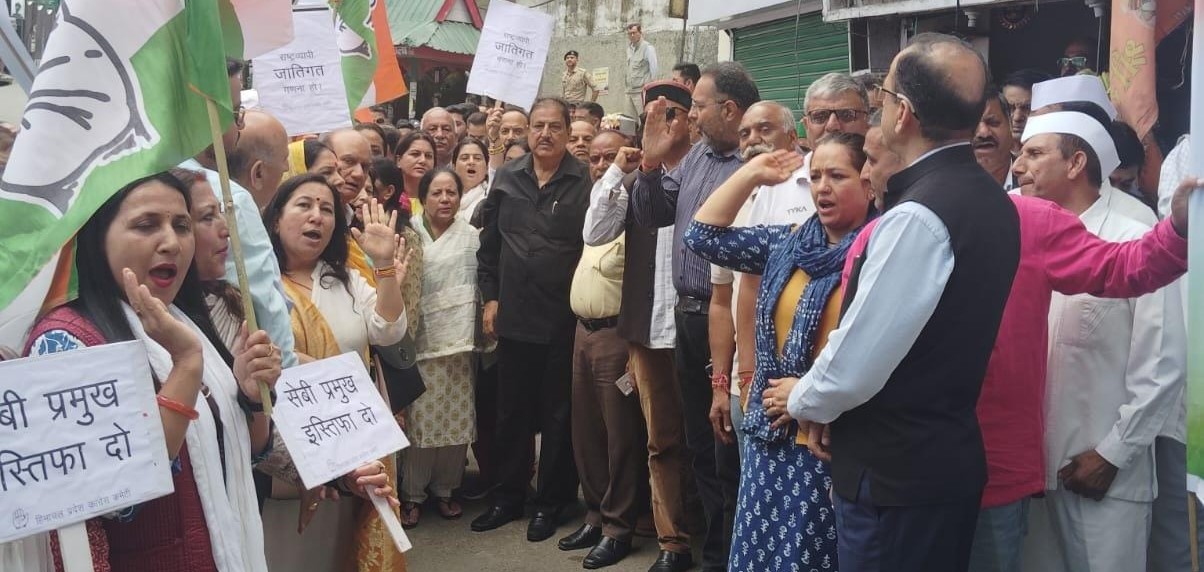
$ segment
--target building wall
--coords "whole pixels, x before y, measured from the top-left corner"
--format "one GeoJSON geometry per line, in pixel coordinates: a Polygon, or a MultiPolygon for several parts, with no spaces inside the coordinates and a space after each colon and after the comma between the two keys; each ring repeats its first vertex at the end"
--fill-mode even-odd
{"type": "MultiPolygon", "coordinates": [[[[687,26],[683,46],[683,19],[668,17],[668,0],[558,0],[536,8],[553,16],[555,21],[554,34],[541,83],[541,94],[560,96],[564,53],[573,49],[580,53],[580,66],[586,69],[608,67],[610,71],[610,92],[597,100],[610,113],[623,111],[623,80],[628,42],[624,27],[627,22],[641,22],[646,38],[657,50],[660,78],[667,79],[674,64],[680,61],[690,61],[704,67],[718,60],[720,31],[712,27],[687,26]]],[[[518,5],[538,5],[545,0],[517,0],[518,5]]],[[[477,0],[483,14],[488,8],[488,0],[477,0]]]]}

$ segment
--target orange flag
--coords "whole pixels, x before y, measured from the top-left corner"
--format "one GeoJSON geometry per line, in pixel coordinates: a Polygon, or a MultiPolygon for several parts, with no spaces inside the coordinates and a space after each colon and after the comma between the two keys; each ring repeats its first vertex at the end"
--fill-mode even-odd
{"type": "Polygon", "coordinates": [[[1139,137],[1145,137],[1158,119],[1155,79],[1155,50],[1158,42],[1183,22],[1191,11],[1191,0],[1113,0],[1111,24],[1111,38],[1110,69],[1107,79],[1111,97],[1119,113],[1119,118],[1133,127],[1139,137]]]}
{"type": "Polygon", "coordinates": [[[367,112],[367,107],[393,100],[406,94],[407,90],[399,65],[388,25],[385,0],[340,0],[332,3],[336,14],[335,22],[349,107],[353,110],[357,119],[371,121],[371,114],[367,112]]]}

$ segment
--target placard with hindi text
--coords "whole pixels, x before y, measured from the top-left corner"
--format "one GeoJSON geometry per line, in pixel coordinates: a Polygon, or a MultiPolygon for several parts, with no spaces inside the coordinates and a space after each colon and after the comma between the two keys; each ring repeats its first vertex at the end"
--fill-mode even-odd
{"type": "Polygon", "coordinates": [[[172,493],[173,485],[160,416],[145,347],[141,341],[130,341],[17,360],[0,362],[0,543],[67,526],[172,493]]]}
{"type": "Polygon", "coordinates": [[[359,356],[351,352],[284,370],[275,388],[278,396],[273,418],[306,487],[312,489],[347,473],[366,463],[379,459],[406,447],[409,443],[380,394],[359,356]]]}

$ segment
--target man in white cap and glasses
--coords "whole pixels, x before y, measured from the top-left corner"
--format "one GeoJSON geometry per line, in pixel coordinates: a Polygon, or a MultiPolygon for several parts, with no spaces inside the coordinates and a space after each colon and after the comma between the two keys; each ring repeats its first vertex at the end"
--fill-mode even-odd
{"type": "MultiPolygon", "coordinates": [[[[1086,114],[1097,121],[1107,130],[1111,131],[1112,123],[1117,120],[1118,112],[1110,100],[1105,87],[1099,77],[1092,75],[1077,75],[1059,78],[1035,84],[1032,93],[1032,116],[1061,111],[1072,111],[1086,114]]],[[[1134,197],[1113,187],[1108,180],[1109,169],[1104,178],[1100,191],[1101,196],[1110,196],[1115,204],[1115,208],[1130,218],[1152,226],[1157,222],[1157,216],[1151,208],[1134,197]]]]}
{"type": "MultiPolygon", "coordinates": [[[[1025,570],[1062,571],[1145,570],[1152,504],[1156,493],[1153,440],[1174,411],[1185,379],[1186,341],[1180,295],[1174,285],[1137,299],[1106,300],[1083,294],[1072,296],[1054,294],[1050,308],[1050,344],[1045,407],[1046,497],[1034,504],[1024,551],[1025,570]]],[[[1030,118],[1023,137],[1024,146],[1012,170],[1023,194],[1047,199],[1079,215],[1087,229],[1111,242],[1135,239],[1151,228],[1124,215],[1117,206],[1117,193],[1101,193],[1101,186],[1119,162],[1109,132],[1095,119],[1077,112],[1052,112],[1030,118]]]]}

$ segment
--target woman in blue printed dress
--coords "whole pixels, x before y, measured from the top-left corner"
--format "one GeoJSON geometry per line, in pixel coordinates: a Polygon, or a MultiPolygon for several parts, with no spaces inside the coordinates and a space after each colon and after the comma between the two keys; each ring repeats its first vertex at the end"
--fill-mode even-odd
{"type": "Polygon", "coordinates": [[[840,276],[848,248],[872,211],[872,193],[859,174],[866,159],[861,135],[832,134],[819,141],[810,162],[811,192],[818,212],[800,226],[731,227],[737,212],[756,186],[785,182],[804,160],[794,151],[777,151],[757,156],[729,178],[702,206],[684,235],[687,246],[709,262],[741,272],[763,274],[756,306],[756,369],[751,389],[747,392],[742,430],[747,436],[742,447],[742,469],[729,566],[734,571],[830,572],[837,570],[836,529],[829,494],[831,479],[828,464],[811,453],[806,446],[809,432],[787,417],[772,420],[766,413],[761,399],[771,380],[803,376],[839,321],[841,299],[840,276]]]}

